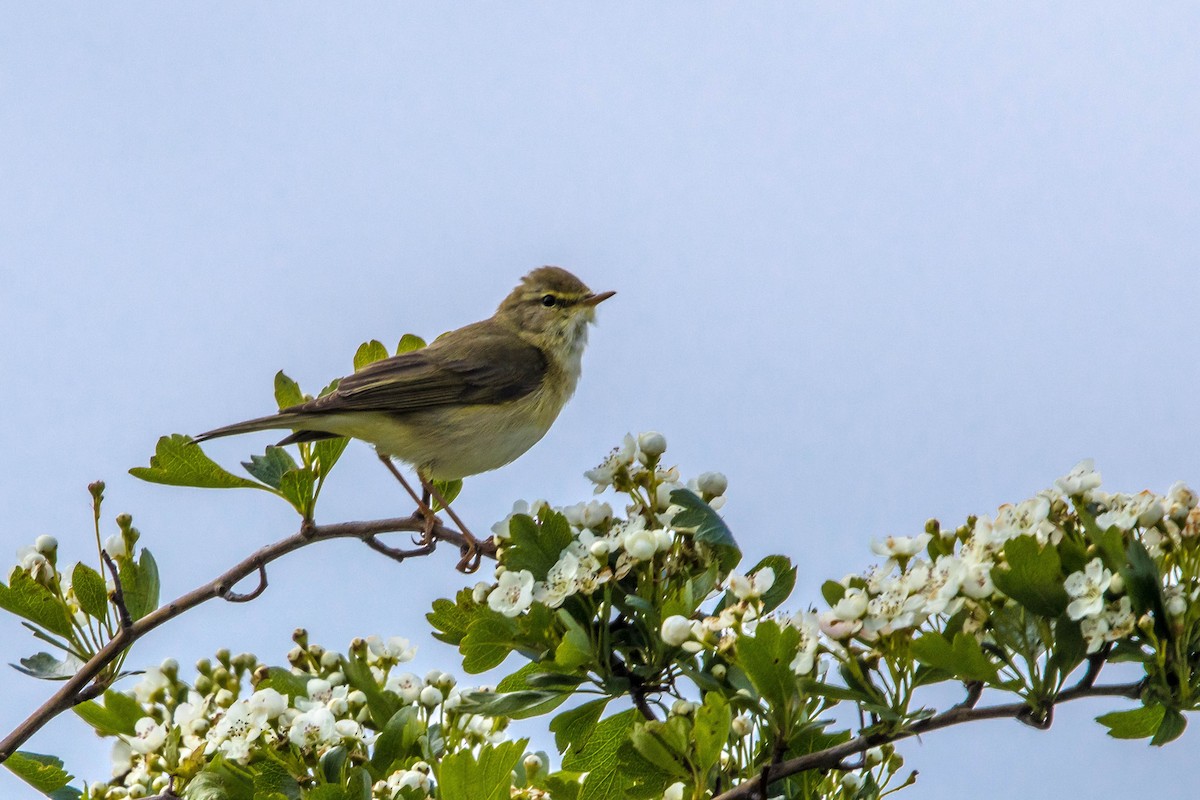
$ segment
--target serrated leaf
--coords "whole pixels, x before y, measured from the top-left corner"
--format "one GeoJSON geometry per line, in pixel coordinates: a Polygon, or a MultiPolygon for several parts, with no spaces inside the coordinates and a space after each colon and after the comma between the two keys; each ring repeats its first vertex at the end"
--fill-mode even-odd
{"type": "Polygon", "coordinates": [[[1108,728],[1108,735],[1120,739],[1132,739],[1149,738],[1155,735],[1163,722],[1165,709],[1160,705],[1150,705],[1122,711],[1111,712],[1097,717],[1096,721],[1108,728]]]}
{"type": "Polygon", "coordinates": [[[692,529],[695,541],[705,544],[714,549],[722,569],[726,573],[736,567],[742,555],[730,530],[724,521],[714,509],[699,496],[687,489],[675,489],[670,494],[670,502],[683,508],[672,519],[672,527],[679,529],[692,529]]]}
{"type": "Polygon", "coordinates": [[[46,680],[65,680],[74,676],[82,662],[72,656],[65,660],[60,660],[48,653],[40,652],[32,656],[19,659],[19,665],[15,664],[11,665],[18,671],[31,677],[46,680]]]}
{"type": "Polygon", "coordinates": [[[693,736],[695,747],[695,760],[701,768],[706,771],[717,764],[721,752],[729,738],[732,719],[732,713],[728,703],[718,692],[710,692],[705,695],[703,704],[696,712],[693,730],[693,736]]]}
{"type": "Polygon", "coordinates": [[[274,761],[263,759],[256,762],[252,767],[254,792],[255,800],[264,800],[268,798],[275,800],[299,800],[302,796],[299,784],[283,765],[274,761]]]}
{"type": "Polygon", "coordinates": [[[1010,539],[1005,545],[1004,552],[1009,567],[993,569],[991,574],[996,587],[1035,614],[1046,617],[1055,618],[1065,611],[1070,599],[1064,587],[1060,559],[1054,547],[1049,545],[1042,548],[1034,537],[1026,535],[1010,539]]]}
{"type": "Polygon", "coordinates": [[[65,787],[73,777],[63,769],[63,762],[58,757],[17,750],[3,763],[7,768],[31,786],[45,795],[65,787]]]}
{"type": "MultiPolygon", "coordinates": [[[[634,724],[641,718],[636,710],[630,709],[601,720],[593,726],[591,735],[583,742],[572,742],[572,748],[563,756],[562,769],[582,772],[616,768],[616,755],[622,743],[628,740],[634,724]]],[[[583,797],[590,797],[585,791],[583,797]]]]}
{"type": "Polygon", "coordinates": [[[295,461],[285,448],[271,445],[267,447],[264,456],[252,455],[249,461],[241,463],[250,475],[268,486],[278,489],[283,475],[290,470],[298,469],[295,461]]]}
{"type": "Polygon", "coordinates": [[[798,651],[800,640],[800,632],[791,626],[781,626],[773,618],[759,622],[752,637],[744,636],[739,639],[736,655],[736,662],[749,678],[757,692],[775,708],[780,709],[787,707],[798,691],[795,675],[790,666],[798,651]]]}
{"type": "Polygon", "coordinates": [[[76,598],[84,612],[97,619],[104,619],[107,613],[108,605],[108,593],[105,581],[96,570],[80,562],[73,569],[71,579],[71,585],[76,598]]]}
{"type": "Polygon", "coordinates": [[[571,543],[572,536],[569,524],[564,516],[558,512],[543,510],[537,523],[529,515],[519,514],[513,516],[509,524],[510,535],[505,552],[505,564],[511,571],[529,570],[536,580],[543,580],[549,570],[559,559],[563,550],[571,543]]]}
{"type": "Polygon", "coordinates": [[[356,352],[353,360],[355,373],[370,364],[384,359],[388,357],[388,353],[386,348],[382,343],[377,340],[371,340],[360,345],[356,352]]]}
{"type": "Polygon", "coordinates": [[[421,349],[427,346],[425,341],[420,337],[414,334],[407,333],[402,336],[399,342],[396,351],[397,355],[421,349]]]}
{"type": "Polygon", "coordinates": [[[473,600],[471,590],[465,589],[459,591],[456,603],[444,598],[436,599],[432,605],[432,611],[426,614],[426,619],[435,630],[434,636],[441,641],[457,646],[465,635],[474,616],[474,611],[481,609],[473,600]]]}
{"type": "Polygon", "coordinates": [[[280,494],[306,519],[311,518],[314,500],[315,479],[312,472],[306,469],[293,469],[283,474],[279,488],[280,494]]]}
{"type": "Polygon", "coordinates": [[[513,622],[499,613],[486,609],[487,613],[479,613],[470,624],[467,632],[460,644],[459,649],[463,656],[463,669],[469,673],[477,674],[500,665],[514,648],[515,627],[513,622]]]}
{"type": "Polygon", "coordinates": [[[279,371],[274,377],[274,395],[279,409],[283,410],[305,402],[305,398],[297,382],[286,375],[283,371],[279,371]]]}
{"type": "Polygon", "coordinates": [[[270,490],[265,485],[231,474],[212,461],[190,437],[179,434],[159,437],[155,455],[151,457],[149,467],[136,467],[129,470],[130,475],[146,481],[161,484],[202,488],[252,488],[270,490]]]}
{"type": "Polygon", "coordinates": [[[10,583],[6,586],[0,582],[0,607],[26,619],[51,632],[69,639],[73,639],[73,629],[66,609],[61,600],[46,587],[34,580],[29,574],[15,567],[10,575],[10,583]]]}
{"type": "Polygon", "coordinates": [[[572,751],[584,749],[610,699],[605,697],[582,704],[573,709],[560,713],[550,722],[549,729],[554,733],[556,746],[560,753],[566,753],[569,747],[572,751]]]}
{"type": "Polygon", "coordinates": [[[522,739],[493,746],[487,745],[482,746],[477,757],[469,750],[461,750],[448,755],[442,760],[439,772],[439,787],[442,800],[508,800],[512,784],[511,772],[523,755],[528,740],[522,739]]]}

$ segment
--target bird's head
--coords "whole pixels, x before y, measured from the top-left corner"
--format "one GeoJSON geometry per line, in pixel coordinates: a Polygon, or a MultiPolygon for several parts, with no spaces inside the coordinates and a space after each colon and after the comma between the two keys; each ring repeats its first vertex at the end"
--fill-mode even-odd
{"type": "Polygon", "coordinates": [[[544,266],[530,272],[499,306],[496,316],[497,320],[515,329],[523,338],[550,353],[565,358],[580,351],[586,341],[586,325],[595,320],[595,306],[612,296],[615,292],[594,293],[574,275],[560,267],[544,266]]]}

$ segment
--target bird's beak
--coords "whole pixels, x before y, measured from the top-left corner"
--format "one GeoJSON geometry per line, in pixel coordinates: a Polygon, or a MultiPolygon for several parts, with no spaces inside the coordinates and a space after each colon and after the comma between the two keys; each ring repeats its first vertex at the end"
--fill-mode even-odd
{"type": "Polygon", "coordinates": [[[593,307],[616,294],[616,291],[609,291],[597,294],[592,294],[580,301],[580,305],[587,307],[593,307]]]}

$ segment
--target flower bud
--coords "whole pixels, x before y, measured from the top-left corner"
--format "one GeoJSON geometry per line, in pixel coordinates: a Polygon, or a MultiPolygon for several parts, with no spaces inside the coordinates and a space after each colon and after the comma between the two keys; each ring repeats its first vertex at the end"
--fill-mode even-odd
{"type": "Polygon", "coordinates": [[[746,715],[740,715],[732,719],[731,725],[731,729],[736,736],[743,737],[749,735],[753,728],[751,721],[746,715]]]}
{"type": "Polygon", "coordinates": [[[728,482],[726,476],[720,472],[711,471],[702,473],[696,480],[696,484],[701,493],[710,497],[714,497],[724,495],[728,486],[728,482]]]}
{"type": "Polygon", "coordinates": [[[862,781],[861,777],[856,773],[845,773],[841,778],[840,784],[847,792],[855,792],[861,787],[862,781]]]}
{"type": "Polygon", "coordinates": [[[884,756],[882,748],[878,747],[873,747],[864,752],[864,763],[869,767],[871,767],[882,763],[884,756]]]}
{"type": "Polygon", "coordinates": [[[443,699],[442,693],[434,686],[427,686],[420,691],[419,700],[421,704],[429,708],[435,707],[441,703],[443,699]]]}
{"type": "Polygon", "coordinates": [[[38,552],[48,557],[56,553],[58,546],[58,542],[55,537],[48,535],[40,535],[35,539],[34,547],[38,552]]]}
{"type": "Polygon", "coordinates": [[[710,670],[711,675],[718,681],[722,681],[725,679],[727,672],[725,665],[717,663],[710,670]]]}
{"type": "Polygon", "coordinates": [[[1119,596],[1125,593],[1125,582],[1122,576],[1118,573],[1114,572],[1109,585],[1109,590],[1114,596],[1119,596]]]}
{"type": "Polygon", "coordinates": [[[638,448],[645,455],[651,459],[655,459],[663,454],[667,448],[665,437],[660,433],[653,431],[640,434],[638,438],[638,448]]]}
{"type": "Polygon", "coordinates": [[[670,786],[664,791],[663,800],[683,800],[684,796],[685,786],[682,782],[676,782],[670,786]]]}
{"type": "Polygon", "coordinates": [[[664,620],[661,627],[661,638],[666,645],[673,647],[680,646],[692,638],[692,625],[690,620],[680,615],[673,615],[664,620]]]}
{"type": "Polygon", "coordinates": [[[670,712],[671,716],[690,716],[696,709],[696,704],[685,700],[680,699],[675,701],[672,706],[670,712]]]}
{"type": "Polygon", "coordinates": [[[340,654],[333,651],[325,651],[320,658],[320,664],[322,668],[331,670],[336,668],[340,665],[341,658],[340,654]]]}
{"type": "Polygon", "coordinates": [[[472,590],[472,598],[475,603],[480,604],[486,602],[487,597],[494,585],[484,581],[481,581],[476,583],[472,590]]]}
{"type": "Polygon", "coordinates": [[[178,673],[179,665],[177,660],[173,658],[168,658],[160,663],[160,671],[169,679],[175,679],[178,673]]]}
{"type": "Polygon", "coordinates": [[[545,765],[541,757],[536,754],[528,754],[523,761],[523,765],[527,775],[531,776],[535,775],[542,770],[545,765]]]}

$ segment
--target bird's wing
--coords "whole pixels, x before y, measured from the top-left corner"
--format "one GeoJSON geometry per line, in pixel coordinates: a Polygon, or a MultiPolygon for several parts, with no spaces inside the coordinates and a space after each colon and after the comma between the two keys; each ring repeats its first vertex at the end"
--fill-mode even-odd
{"type": "Polygon", "coordinates": [[[500,329],[489,320],[445,335],[430,346],[375,362],[342,379],[334,392],[289,410],[318,414],[363,411],[406,413],[450,405],[493,404],[515,399],[534,391],[542,383],[547,367],[547,360],[539,349],[500,329]]]}

